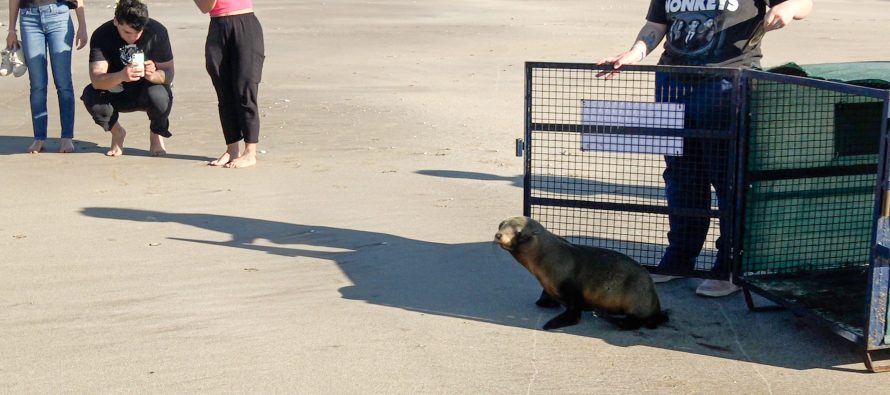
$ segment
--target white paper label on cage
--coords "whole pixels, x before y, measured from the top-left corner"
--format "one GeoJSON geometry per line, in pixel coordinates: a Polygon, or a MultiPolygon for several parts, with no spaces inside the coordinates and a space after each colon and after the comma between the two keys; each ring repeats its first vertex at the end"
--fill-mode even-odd
{"type": "MultiPolygon", "coordinates": [[[[590,100],[582,100],[582,125],[683,129],[684,125],[684,103],[661,103],[590,100]]],[[[675,156],[683,155],[683,138],[672,136],[656,136],[598,133],[583,133],[582,138],[582,150],[670,155],[675,156]]]]}

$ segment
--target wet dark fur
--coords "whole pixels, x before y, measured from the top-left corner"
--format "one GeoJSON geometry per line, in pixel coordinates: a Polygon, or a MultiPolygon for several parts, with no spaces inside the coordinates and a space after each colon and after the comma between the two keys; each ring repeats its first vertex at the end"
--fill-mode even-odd
{"type": "Polygon", "coordinates": [[[542,329],[548,330],[578,324],[583,311],[593,311],[603,314],[622,329],[636,329],[644,325],[649,328],[654,328],[668,320],[667,315],[663,312],[653,283],[647,271],[638,263],[628,256],[612,250],[573,244],[562,238],[551,233],[535,220],[525,217],[514,217],[501,222],[494,241],[508,252],[537,278],[544,290],[536,304],[543,307],[565,306],[565,311],[545,324],[542,329]]]}

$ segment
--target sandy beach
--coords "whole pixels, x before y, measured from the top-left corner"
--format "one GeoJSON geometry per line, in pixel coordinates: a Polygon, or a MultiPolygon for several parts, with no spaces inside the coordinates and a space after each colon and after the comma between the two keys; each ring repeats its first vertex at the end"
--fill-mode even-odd
{"type": "MultiPolygon", "coordinates": [[[[77,100],[74,154],[58,154],[58,110],[51,87],[48,151],[37,155],[23,153],[32,141],[27,78],[0,78],[0,189],[3,193],[0,235],[0,393],[232,393],[368,394],[473,393],[493,394],[642,393],[884,393],[890,385],[890,374],[865,374],[857,346],[788,313],[750,313],[741,295],[711,300],[694,296],[695,279],[659,285],[662,301],[672,312],[671,328],[623,332],[586,314],[579,325],[550,333],[538,329],[555,314],[533,306],[540,288],[530,274],[490,241],[501,219],[522,214],[522,160],[514,155],[514,139],[523,136],[524,62],[529,61],[588,62],[626,50],[643,24],[647,0],[302,1],[253,0],[265,31],[266,61],[260,92],[263,128],[257,167],[225,170],[206,165],[224,151],[214,91],[203,65],[207,20],[190,1],[149,0],[149,11],[171,32],[176,72],[167,157],[149,155],[148,120],[143,113],[123,114],[120,121],[128,130],[124,157],[105,157],[110,140],[77,100]]],[[[890,30],[890,0],[819,0],[809,18],[766,36],[763,65],[890,60],[885,37],[890,30]]],[[[91,30],[113,17],[113,0],[87,1],[87,22],[91,30]]],[[[73,72],[77,97],[88,82],[88,48],[75,52],[73,72]]],[[[8,7],[1,2],[0,19],[7,29],[8,7]]],[[[654,65],[657,52],[643,62],[654,65]]]]}

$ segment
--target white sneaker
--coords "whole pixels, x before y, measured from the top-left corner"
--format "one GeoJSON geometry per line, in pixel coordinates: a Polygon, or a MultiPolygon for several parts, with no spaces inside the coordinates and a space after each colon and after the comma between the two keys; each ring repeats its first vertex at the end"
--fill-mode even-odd
{"type": "Polygon", "coordinates": [[[709,279],[704,281],[696,288],[696,294],[703,296],[714,297],[721,297],[730,295],[740,290],[742,288],[729,281],[715,280],[709,279]]]}
{"type": "Polygon", "coordinates": [[[649,274],[652,279],[654,283],[664,283],[673,280],[682,278],[684,277],[678,276],[667,275],[657,274],[649,274]]]}
{"type": "Polygon", "coordinates": [[[0,52],[0,76],[6,76],[12,74],[13,68],[11,61],[10,56],[11,51],[7,49],[3,49],[0,52]]]}
{"type": "Polygon", "coordinates": [[[22,48],[21,43],[19,43],[19,47],[15,50],[10,52],[9,58],[12,65],[12,72],[15,77],[20,77],[27,72],[27,67],[24,62],[24,56],[22,48]]]}

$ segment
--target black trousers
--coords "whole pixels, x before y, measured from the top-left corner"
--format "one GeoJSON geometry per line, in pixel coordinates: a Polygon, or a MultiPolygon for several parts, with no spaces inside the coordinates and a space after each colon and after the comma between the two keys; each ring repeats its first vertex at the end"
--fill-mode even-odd
{"type": "Polygon", "coordinates": [[[119,113],[146,111],[150,121],[150,131],[164,137],[171,137],[172,135],[169,130],[169,115],[172,108],[173,95],[170,86],[165,84],[154,84],[143,81],[132,84],[124,84],[123,92],[114,92],[94,89],[91,84],[85,87],[81,98],[94,121],[106,131],[110,131],[114,124],[118,121],[119,113]]]}
{"type": "Polygon", "coordinates": [[[205,56],[206,68],[217,94],[220,121],[227,145],[243,140],[247,143],[257,143],[259,139],[260,125],[257,97],[264,61],[264,44],[262,27],[253,12],[239,15],[216,17],[211,17],[205,48],[205,56]]]}

